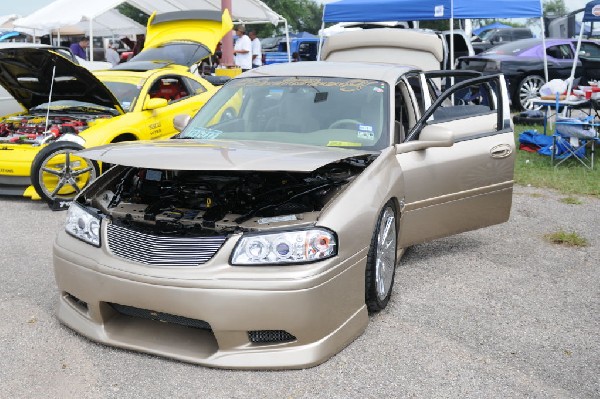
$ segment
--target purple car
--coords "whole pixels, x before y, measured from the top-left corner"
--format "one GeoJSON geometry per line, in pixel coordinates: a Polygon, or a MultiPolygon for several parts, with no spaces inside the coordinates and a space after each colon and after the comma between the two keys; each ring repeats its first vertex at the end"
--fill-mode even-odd
{"type": "MultiPolygon", "coordinates": [[[[459,58],[457,68],[479,71],[485,74],[503,73],[508,83],[509,94],[514,108],[523,109],[533,109],[531,99],[539,96],[539,90],[546,81],[544,77],[543,48],[542,39],[535,38],[515,41],[494,47],[479,55],[459,58]]],[[[577,43],[577,39],[557,39],[551,38],[546,40],[545,50],[547,57],[549,79],[567,79],[570,75],[577,43]]],[[[600,44],[589,39],[582,42],[575,76],[586,80],[593,79],[600,79],[600,71],[596,66],[600,61],[600,44]]]]}

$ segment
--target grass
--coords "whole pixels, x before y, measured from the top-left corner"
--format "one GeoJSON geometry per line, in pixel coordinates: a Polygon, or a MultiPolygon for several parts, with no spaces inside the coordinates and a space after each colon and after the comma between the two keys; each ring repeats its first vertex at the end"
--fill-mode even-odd
{"type": "MultiPolygon", "coordinates": [[[[517,150],[517,154],[515,168],[515,179],[516,183],[527,186],[553,188],[566,195],[587,195],[600,197],[600,166],[596,165],[593,170],[589,170],[582,165],[575,159],[571,159],[556,167],[552,166],[550,157],[524,151],[517,150]]],[[[535,126],[515,125],[515,138],[518,149],[519,142],[518,138],[519,134],[526,130],[536,130],[543,133],[543,126],[535,126]]],[[[600,157],[594,161],[600,162],[600,157]]]]}
{"type": "Polygon", "coordinates": [[[573,205],[580,205],[583,203],[580,199],[575,197],[569,196],[570,197],[561,198],[559,201],[566,204],[573,205]]]}
{"type": "Polygon", "coordinates": [[[584,238],[574,232],[568,233],[562,230],[554,233],[544,235],[544,239],[545,239],[551,243],[572,247],[584,247],[588,246],[588,241],[584,238]]]}

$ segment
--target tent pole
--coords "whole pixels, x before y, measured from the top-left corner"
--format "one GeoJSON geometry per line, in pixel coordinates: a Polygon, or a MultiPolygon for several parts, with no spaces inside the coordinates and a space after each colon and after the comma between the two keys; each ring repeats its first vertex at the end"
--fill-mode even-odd
{"type": "Polygon", "coordinates": [[[582,21],[581,24],[579,35],[577,43],[576,50],[572,67],[568,84],[567,91],[567,99],[572,89],[575,72],[581,46],[581,43],[584,30],[584,21],[582,21]]]}
{"type": "MultiPolygon", "coordinates": [[[[228,31],[225,35],[221,40],[222,46],[222,54],[220,62],[221,67],[226,67],[235,66],[235,61],[233,53],[234,46],[233,41],[233,31],[228,31]]],[[[221,0],[221,13],[227,9],[231,15],[233,15],[232,8],[232,0],[221,0]]]]}
{"type": "Polygon", "coordinates": [[[540,16],[541,34],[542,38],[542,42],[544,50],[543,55],[544,69],[545,79],[547,83],[549,79],[548,73],[548,69],[547,56],[545,49],[546,49],[545,32],[545,28],[543,16],[543,0],[540,0],[540,8],[542,11],[542,15],[540,16]]]}
{"type": "Polygon", "coordinates": [[[89,35],[90,42],[89,51],[90,52],[89,59],[90,61],[94,61],[94,53],[93,34],[93,18],[90,18],[89,23],[89,30],[90,34],[89,35]]]}
{"type": "Polygon", "coordinates": [[[317,57],[317,61],[321,61],[321,53],[323,42],[323,34],[325,27],[324,17],[326,5],[324,5],[323,8],[322,23],[321,28],[319,32],[319,39],[317,57]]]}
{"type": "MultiPolygon", "coordinates": [[[[450,66],[450,70],[454,70],[454,16],[454,0],[451,0],[451,6],[450,27],[450,61],[449,59],[450,66]]],[[[453,78],[452,80],[452,86],[454,83],[453,78]]]]}
{"type": "Polygon", "coordinates": [[[285,32],[287,47],[288,63],[291,62],[290,44],[288,24],[287,21],[288,20],[284,18],[285,32]]]}

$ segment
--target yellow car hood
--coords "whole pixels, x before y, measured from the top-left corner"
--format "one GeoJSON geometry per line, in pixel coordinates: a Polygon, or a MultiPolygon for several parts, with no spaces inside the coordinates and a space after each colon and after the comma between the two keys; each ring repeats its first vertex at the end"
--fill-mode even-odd
{"type": "Polygon", "coordinates": [[[222,13],[219,11],[195,10],[190,11],[181,11],[158,14],[154,13],[148,21],[146,38],[144,45],[144,50],[161,46],[175,42],[192,42],[205,45],[213,54],[221,38],[233,28],[233,22],[227,9],[222,13]]]}

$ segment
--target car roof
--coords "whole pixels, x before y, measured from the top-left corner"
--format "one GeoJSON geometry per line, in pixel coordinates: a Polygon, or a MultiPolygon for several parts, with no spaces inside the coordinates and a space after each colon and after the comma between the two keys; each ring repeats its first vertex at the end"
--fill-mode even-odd
{"type": "Polygon", "coordinates": [[[345,32],[330,36],[324,44],[321,54],[321,59],[330,61],[377,62],[395,64],[401,64],[405,62],[410,65],[415,65],[423,69],[439,69],[441,63],[444,59],[444,48],[443,39],[432,31],[415,29],[376,28],[371,29],[345,32]]]}
{"type": "Polygon", "coordinates": [[[308,62],[299,62],[271,64],[245,72],[238,77],[259,77],[282,76],[300,76],[323,77],[336,77],[354,79],[365,79],[386,81],[394,86],[398,77],[412,70],[416,70],[414,66],[406,65],[383,64],[362,62],[343,62],[321,61],[310,61],[308,62]]]}
{"type": "Polygon", "coordinates": [[[57,46],[53,46],[46,44],[32,43],[26,42],[0,42],[0,49],[21,48],[54,48],[57,46]]]}

